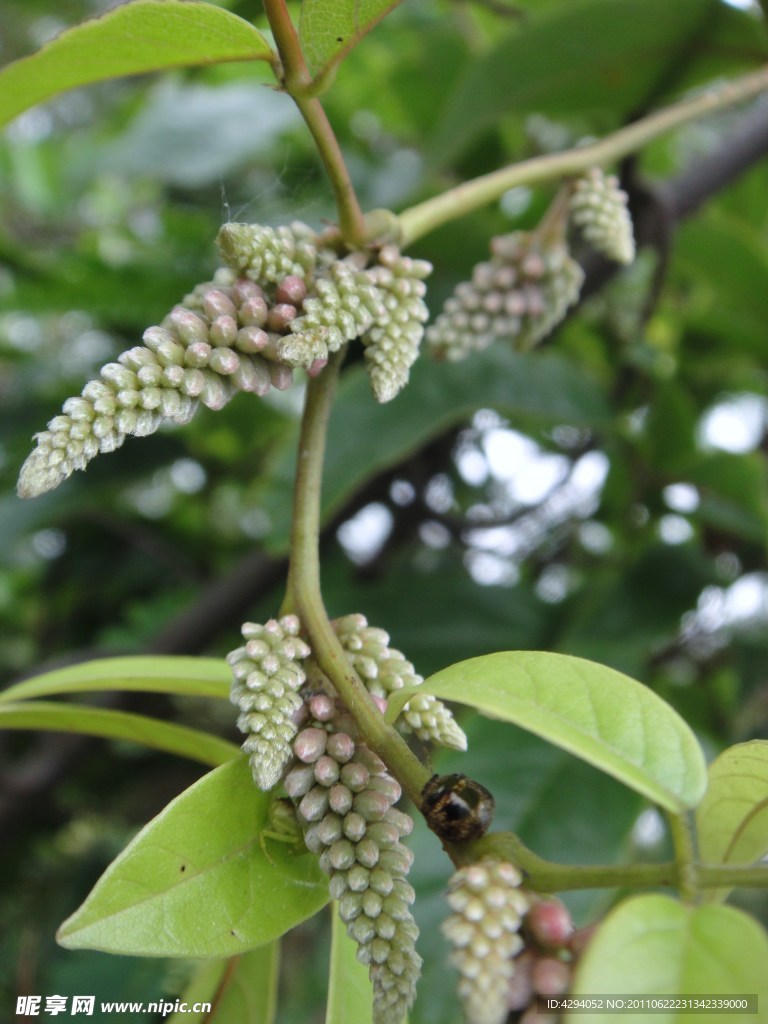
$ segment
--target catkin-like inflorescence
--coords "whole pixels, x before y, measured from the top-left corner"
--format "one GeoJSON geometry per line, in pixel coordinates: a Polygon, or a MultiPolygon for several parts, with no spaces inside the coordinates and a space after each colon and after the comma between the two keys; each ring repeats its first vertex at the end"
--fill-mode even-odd
{"type": "Polygon", "coordinates": [[[282,358],[291,365],[306,366],[314,359],[327,358],[328,354],[337,351],[344,343],[356,339],[386,313],[381,293],[368,272],[360,267],[358,258],[353,255],[332,262],[318,273],[311,293],[304,302],[302,314],[291,325],[292,337],[285,338],[281,351],[282,358]]]}
{"type": "Polygon", "coordinates": [[[285,390],[292,382],[292,369],[276,361],[275,344],[297,311],[294,304],[279,301],[283,290],[297,282],[306,291],[299,278],[285,277],[270,296],[252,280],[236,277],[232,270],[220,269],[212,281],[200,285],[158,325],[145,330],[142,345],[129,349],[101,369],[99,379],[87,383],[80,396],[66,400],[61,414],[50,421],[46,430],[36,435],[37,445],[22,468],[17,489],[21,497],[33,497],[53,488],[100,453],[114,451],[128,435],[145,436],[156,431],[164,419],[180,425],[189,422],[199,403],[218,411],[239,391],[265,395],[273,387],[285,390]],[[286,323],[273,321],[276,308],[286,323]]]}
{"type": "Polygon", "coordinates": [[[571,257],[564,238],[541,237],[538,233],[515,232],[492,240],[492,260],[476,264],[471,280],[458,285],[434,323],[427,329],[426,338],[434,356],[455,361],[464,358],[473,351],[483,350],[496,340],[508,340],[519,350],[527,350],[547,335],[563,318],[568,309],[578,298],[584,276],[582,269],[571,257]]]}
{"type": "Polygon", "coordinates": [[[115,451],[128,435],[145,436],[157,430],[163,420],[185,424],[200,403],[217,411],[238,391],[265,395],[272,386],[282,390],[292,383],[292,368],[303,367],[311,376],[321,371],[331,353],[356,337],[364,340],[373,392],[380,402],[390,400],[407,381],[409,369],[417,354],[426,314],[423,279],[431,269],[428,263],[401,256],[395,246],[383,246],[371,268],[364,267],[369,256],[358,252],[339,260],[331,250],[318,249],[311,229],[299,222],[276,228],[234,223],[224,224],[217,239],[227,267],[219,269],[213,281],[198,286],[157,326],[150,327],[143,335],[143,345],[128,350],[101,369],[100,378],[88,383],[79,397],[70,398],[44,431],[36,435],[37,445],[22,467],[18,487],[20,497],[33,497],[54,487],[101,452],[115,451]]]}
{"type": "Polygon", "coordinates": [[[374,994],[373,1017],[375,1024],[399,1024],[413,1002],[422,960],[414,948],[418,930],[410,910],[415,894],[406,877],[414,856],[400,841],[412,828],[412,820],[393,806],[400,797],[400,786],[388,773],[382,761],[354,736],[354,727],[349,716],[338,716],[333,700],[322,693],[309,700],[311,723],[297,735],[293,745],[297,760],[285,778],[285,789],[295,804],[308,849],[319,854],[321,867],[330,875],[330,891],[349,934],[358,944],[357,958],[368,966],[374,994]]]}
{"type": "Polygon", "coordinates": [[[485,860],[457,870],[450,880],[447,901],[453,913],[443,924],[442,929],[453,949],[450,959],[461,975],[458,990],[468,1024],[503,1024],[508,1014],[508,989],[515,970],[513,958],[523,947],[519,931],[528,906],[528,897],[520,887],[522,878],[517,868],[506,862],[485,860]]]}
{"type": "Polygon", "coordinates": [[[296,719],[303,702],[298,692],[307,679],[302,662],[310,655],[310,647],[299,637],[300,623],[295,615],[285,615],[278,619],[271,619],[266,624],[246,623],[241,627],[245,644],[232,651],[227,658],[233,673],[231,700],[241,710],[236,725],[247,736],[242,745],[249,758],[254,780],[262,790],[269,790],[277,784],[293,757],[292,743],[297,731],[296,719]]]}
{"type": "Polygon", "coordinates": [[[359,253],[319,266],[310,293],[303,305],[302,315],[291,324],[292,336],[284,338],[279,349],[281,359],[290,365],[307,367],[313,360],[324,359],[347,342],[360,338],[366,347],[366,361],[374,395],[379,402],[391,401],[407,382],[410,368],[417,357],[428,313],[423,297],[426,290],[424,280],[433,269],[427,261],[403,257],[395,245],[386,245],[380,249],[373,264],[365,269],[359,253]]]}
{"type": "Polygon", "coordinates": [[[575,182],[570,201],[570,211],[573,222],[579,226],[586,240],[598,251],[610,259],[625,264],[631,263],[636,255],[632,221],[627,206],[628,196],[619,186],[617,178],[612,175],[606,176],[600,168],[592,168],[587,174],[575,182]]]}
{"type": "MultiPolygon", "coordinates": [[[[386,698],[396,690],[420,685],[424,680],[400,651],[390,646],[390,635],[382,629],[370,626],[363,614],[352,614],[334,620],[333,627],[352,664],[368,690],[375,696],[386,698]]],[[[467,749],[467,737],[456,722],[451,711],[438,699],[429,693],[415,695],[405,706],[399,721],[406,731],[412,732],[423,741],[462,751],[467,749]]]]}
{"type": "Polygon", "coordinates": [[[410,369],[418,356],[425,323],[429,315],[424,299],[426,292],[425,278],[431,273],[432,267],[429,262],[403,256],[395,245],[386,245],[379,251],[377,264],[370,269],[369,274],[381,292],[386,314],[372,325],[362,338],[372,390],[377,400],[382,403],[392,400],[408,382],[410,369]]]}

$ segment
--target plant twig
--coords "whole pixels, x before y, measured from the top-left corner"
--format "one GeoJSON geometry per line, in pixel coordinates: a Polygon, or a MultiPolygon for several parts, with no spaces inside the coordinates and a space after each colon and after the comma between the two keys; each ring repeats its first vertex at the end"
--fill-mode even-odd
{"type": "Polygon", "coordinates": [[[719,85],[691,98],[678,102],[639,120],[595,143],[522,161],[463,183],[404,211],[400,216],[402,242],[405,247],[439,227],[496,200],[506,191],[517,186],[556,179],[582,173],[591,167],[611,164],[637,150],[659,136],[693,119],[755,97],[768,88],[768,66],[719,85]]]}
{"type": "Polygon", "coordinates": [[[335,687],[354,718],[367,745],[381,757],[411,799],[417,804],[429,774],[395,729],[388,726],[349,661],[329,621],[320,590],[319,539],[322,470],[328,423],[339,370],[344,350],[332,356],[327,367],[308,384],[298,450],[287,592],[282,612],[293,612],[298,615],[306,632],[316,662],[335,687]]]}
{"type": "MultiPolygon", "coordinates": [[[[539,892],[552,892],[596,888],[644,888],[661,886],[671,888],[680,887],[680,866],[678,861],[654,863],[591,865],[582,866],[557,863],[541,858],[530,850],[514,833],[491,833],[464,848],[453,847],[454,859],[457,864],[471,863],[485,856],[507,860],[517,865],[524,873],[527,886],[539,892]]],[[[714,865],[698,864],[690,861],[686,869],[690,882],[696,889],[709,888],[765,888],[768,884],[768,865],[714,865]]]]}

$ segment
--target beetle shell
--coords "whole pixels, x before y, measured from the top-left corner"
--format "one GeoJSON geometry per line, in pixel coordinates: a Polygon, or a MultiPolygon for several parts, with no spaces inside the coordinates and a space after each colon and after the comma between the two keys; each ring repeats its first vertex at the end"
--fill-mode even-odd
{"type": "Polygon", "coordinates": [[[443,840],[454,843],[474,840],[485,834],[491,823],[495,807],[493,795],[484,787],[461,773],[442,776],[433,775],[424,788],[421,795],[421,810],[430,828],[443,840]]]}

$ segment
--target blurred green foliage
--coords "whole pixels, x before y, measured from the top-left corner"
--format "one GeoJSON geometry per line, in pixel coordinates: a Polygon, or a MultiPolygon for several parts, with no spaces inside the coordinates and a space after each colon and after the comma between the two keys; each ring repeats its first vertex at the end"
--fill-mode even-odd
{"type": "MultiPolygon", "coordinates": [[[[388,631],[422,674],[493,649],[536,648],[587,656],[646,681],[682,712],[712,754],[737,741],[768,737],[768,470],[768,373],[764,356],[768,271],[768,166],[752,158],[704,191],[707,203],[684,220],[667,197],[724,158],[745,117],[765,116],[765,102],[685,127],[622,167],[639,230],[642,257],[634,267],[595,285],[593,294],[541,349],[524,357],[493,348],[460,366],[418,364],[410,387],[392,405],[374,407],[354,352],[346,368],[331,428],[325,500],[324,591],[331,614],[361,611],[388,631]]],[[[286,97],[268,88],[266,66],[234,65],[112,82],[69,93],[18,118],[0,139],[0,599],[2,680],[85,656],[150,650],[221,655],[236,644],[240,621],[275,614],[281,601],[300,388],[264,402],[240,395],[221,414],[201,410],[188,427],[129,442],[41,499],[22,504],[13,489],[32,437],[87,380],[215,268],[215,231],[228,218],[274,224],[297,217],[319,227],[335,215],[311,142],[286,97]]],[[[713,0],[596,0],[496,3],[407,0],[347,57],[324,101],[365,206],[403,208],[465,177],[609,130],[708,80],[764,62],[768,39],[760,15],[713,0]]],[[[9,828],[1,855],[0,1007],[18,992],[90,992],[107,999],[144,999],[181,990],[185,966],[58,950],[51,936],[128,837],[199,773],[198,768],[116,743],[3,735],[0,739],[0,822],[9,828]]],[[[637,852],[639,801],[629,791],[531,737],[469,716],[470,753],[439,762],[481,778],[497,795],[500,821],[545,856],[584,862],[610,861],[637,852]]],[[[416,253],[435,262],[429,297],[433,311],[486,252],[489,236],[534,224],[552,190],[510,192],[499,204],[425,237],[416,253]]],[[[415,873],[427,971],[411,1024],[456,1020],[451,988],[441,983],[445,950],[436,925],[449,866],[429,832],[418,829],[415,873]]],[[[284,943],[282,1022],[322,1020],[323,956],[329,938],[314,920],[284,943]]],[[[102,9],[97,0],[4,0],[3,64],[30,52],[58,30],[102,9]]],[[[121,705],[235,736],[227,715],[143,695],[121,705]]],[[[605,906],[605,894],[591,893],[572,901],[583,921],[605,906]]],[[[223,5],[263,27],[255,1],[223,5]]]]}

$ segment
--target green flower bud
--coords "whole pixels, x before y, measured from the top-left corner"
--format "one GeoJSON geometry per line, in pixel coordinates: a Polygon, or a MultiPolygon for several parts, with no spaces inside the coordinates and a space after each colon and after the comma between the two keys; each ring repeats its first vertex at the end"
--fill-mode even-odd
{"type": "MultiPolygon", "coordinates": [[[[263,790],[269,790],[279,781],[292,757],[291,743],[297,731],[294,717],[303,702],[298,693],[306,678],[302,662],[310,655],[310,648],[298,637],[299,621],[294,615],[286,615],[279,619],[273,619],[264,625],[245,623],[242,630],[245,646],[232,651],[227,659],[234,673],[231,699],[243,712],[237,725],[248,735],[244,748],[249,754],[249,760],[256,784],[263,790]]],[[[294,797],[299,794],[297,789],[289,795],[294,797]]]]}
{"type": "Polygon", "coordinates": [[[354,842],[358,842],[366,836],[369,824],[365,817],[356,810],[352,810],[354,799],[349,803],[349,810],[345,814],[343,822],[343,830],[345,835],[354,842]]]}
{"type": "Polygon", "coordinates": [[[579,226],[585,238],[592,247],[608,258],[624,264],[630,264],[636,255],[632,221],[627,208],[627,194],[619,188],[617,177],[611,175],[606,177],[600,168],[592,168],[585,176],[576,181],[570,201],[570,211],[573,222],[579,226]]]}

